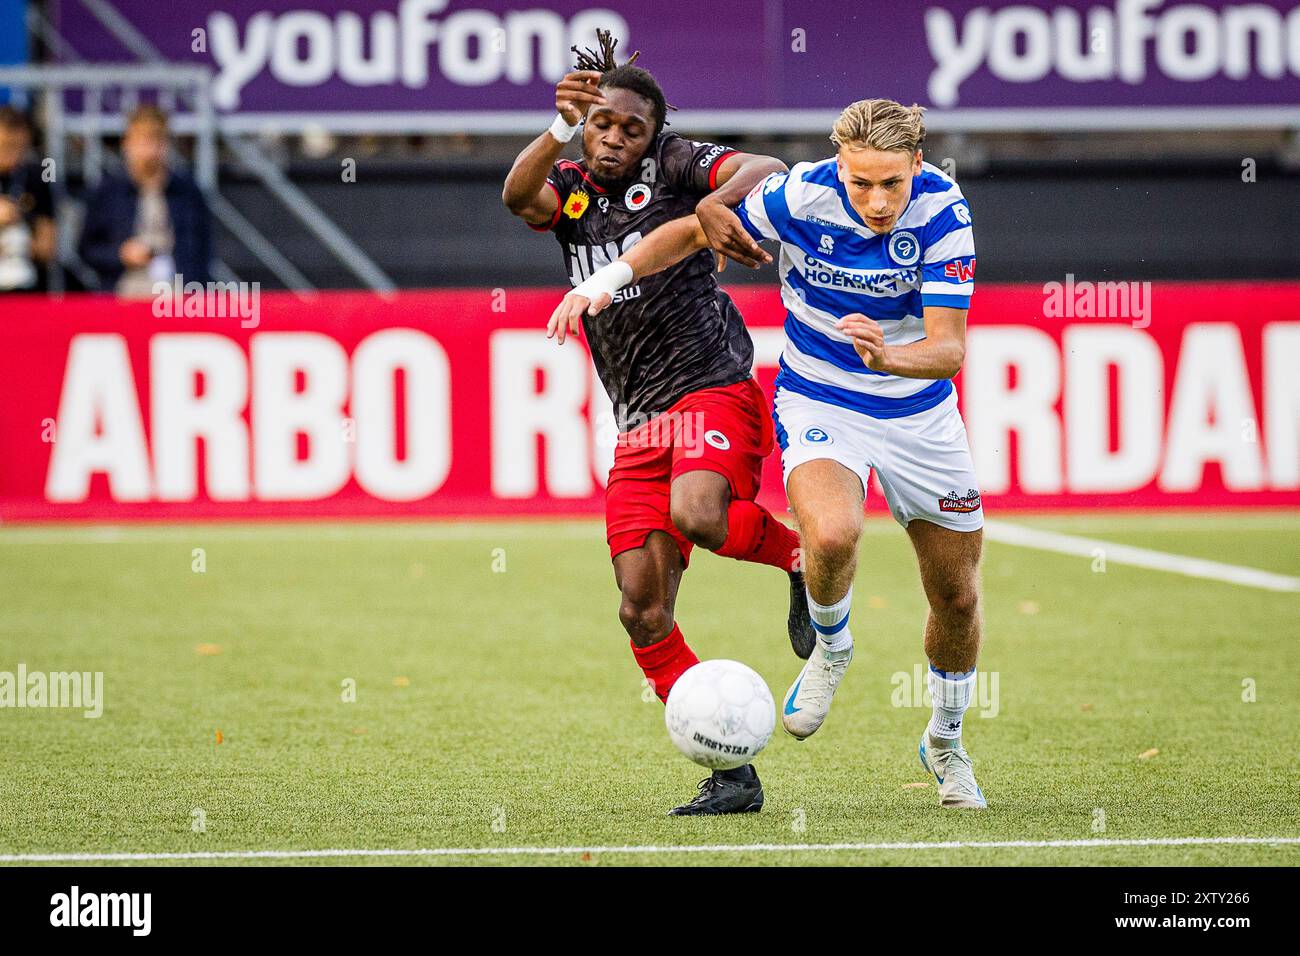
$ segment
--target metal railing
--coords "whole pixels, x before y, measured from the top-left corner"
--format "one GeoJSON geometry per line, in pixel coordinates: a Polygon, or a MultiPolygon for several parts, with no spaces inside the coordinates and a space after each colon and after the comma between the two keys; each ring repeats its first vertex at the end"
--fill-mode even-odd
{"type": "MultiPolygon", "coordinates": [[[[255,142],[240,133],[225,130],[213,106],[210,68],[202,65],[169,63],[111,4],[101,0],[82,0],[82,4],[141,62],[95,65],[80,63],[0,67],[0,86],[39,94],[49,154],[61,178],[66,168],[69,137],[79,137],[84,142],[81,171],[88,185],[97,185],[106,165],[105,139],[122,133],[125,115],[148,93],[164,108],[174,108],[169,124],[176,134],[195,138],[194,175],[217,221],[287,288],[310,291],[316,288],[303,272],[221,194],[218,187],[218,144],[222,145],[368,288],[387,293],[397,286],[370,257],[285,175],[255,142]],[[80,93],[79,109],[69,110],[67,92],[80,93]]],[[[29,30],[64,60],[76,60],[78,55],[35,4],[28,11],[29,30]]],[[[85,272],[64,230],[60,230],[60,263],[79,272],[85,272]]],[[[57,263],[50,280],[54,291],[62,291],[62,271],[57,263]]],[[[215,264],[218,272],[227,278],[234,274],[220,259],[215,264]]]]}
{"type": "MultiPolygon", "coordinates": [[[[53,161],[53,184],[60,192],[69,175],[69,140],[76,136],[83,141],[80,172],[87,185],[93,188],[102,178],[106,162],[103,138],[120,131],[121,117],[105,115],[106,95],[113,93],[117,102],[127,108],[139,101],[141,92],[187,95],[196,106],[194,112],[178,124],[178,131],[195,138],[194,176],[201,189],[209,196],[216,194],[217,176],[216,126],[210,91],[210,70],[195,66],[145,66],[131,65],[75,66],[36,65],[0,67],[0,86],[23,91],[38,102],[45,134],[46,158],[53,161]],[[79,94],[81,109],[73,114],[68,108],[68,93],[79,94]]],[[[59,229],[59,252],[50,271],[50,292],[63,292],[65,269],[84,279],[89,272],[76,255],[75,242],[66,228],[59,229]]],[[[65,226],[71,218],[60,214],[60,226],[65,226]]],[[[229,273],[223,262],[218,270],[229,273]]]]}
{"type": "MultiPolygon", "coordinates": [[[[367,287],[385,293],[395,291],[396,285],[371,258],[315,204],[287,178],[275,163],[252,141],[232,132],[222,129],[220,123],[215,123],[219,138],[324,246],[367,287]]],[[[159,65],[168,62],[151,42],[107,0],[80,0],[81,5],[125,48],[146,64],[159,65]]],[[[56,32],[51,25],[46,24],[48,32],[56,32]]]]}

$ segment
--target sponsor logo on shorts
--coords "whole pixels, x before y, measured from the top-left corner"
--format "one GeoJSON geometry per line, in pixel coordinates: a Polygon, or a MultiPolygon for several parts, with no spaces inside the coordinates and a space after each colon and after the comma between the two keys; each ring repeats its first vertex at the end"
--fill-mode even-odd
{"type": "Polygon", "coordinates": [[[727,450],[731,447],[729,439],[721,432],[717,430],[709,430],[704,433],[704,440],[713,447],[720,450],[727,450]]]}
{"type": "MultiPolygon", "coordinates": [[[[705,416],[703,412],[673,410],[652,416],[642,412],[633,412],[625,403],[595,418],[596,432],[595,440],[598,447],[624,449],[671,448],[680,449],[683,457],[693,459],[703,457],[706,443],[723,448],[705,434],[705,416]]],[[[726,437],[715,431],[714,435],[726,443],[726,437]]]]}
{"type": "Polygon", "coordinates": [[[823,444],[829,444],[833,443],[833,439],[825,430],[814,426],[805,430],[801,437],[802,443],[806,445],[823,444]]]}
{"type": "Polygon", "coordinates": [[[981,506],[980,493],[974,489],[968,489],[966,493],[962,495],[954,491],[949,493],[942,498],[938,499],[938,504],[940,512],[970,513],[979,510],[981,506]]]}

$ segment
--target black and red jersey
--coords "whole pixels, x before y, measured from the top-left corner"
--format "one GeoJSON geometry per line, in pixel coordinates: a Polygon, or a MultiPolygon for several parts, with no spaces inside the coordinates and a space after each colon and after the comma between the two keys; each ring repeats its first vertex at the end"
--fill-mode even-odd
{"type": "MultiPolygon", "coordinates": [[[[702,250],[672,267],[621,290],[612,305],[597,316],[584,318],[585,335],[598,373],[612,401],[621,431],[667,410],[686,393],[745,380],[752,372],[753,346],[738,309],[716,283],[712,250],[702,250]]],[[[558,207],[552,222],[534,229],[553,231],[562,248],[571,284],[576,286],[599,268],[615,260],[658,226],[692,213],[699,199],[715,188],[718,165],[735,151],[668,132],[658,134],[634,175],[616,185],[602,186],[593,181],[583,163],[559,160],[546,183],[557,192],[558,207]]]]}

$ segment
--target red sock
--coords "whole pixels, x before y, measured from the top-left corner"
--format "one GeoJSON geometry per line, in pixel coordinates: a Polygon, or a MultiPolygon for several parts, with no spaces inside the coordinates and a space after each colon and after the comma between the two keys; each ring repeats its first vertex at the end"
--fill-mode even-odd
{"type": "Polygon", "coordinates": [[[716,550],[717,554],[739,560],[774,566],[789,572],[795,570],[799,556],[799,535],[775,518],[765,509],[753,501],[733,500],[728,508],[728,533],[723,545],[716,550]]]}
{"type": "Polygon", "coordinates": [[[665,701],[674,683],[687,669],[698,662],[698,658],[685,642],[679,627],[675,624],[669,635],[657,643],[645,647],[631,646],[637,662],[661,701],[665,701]]]}

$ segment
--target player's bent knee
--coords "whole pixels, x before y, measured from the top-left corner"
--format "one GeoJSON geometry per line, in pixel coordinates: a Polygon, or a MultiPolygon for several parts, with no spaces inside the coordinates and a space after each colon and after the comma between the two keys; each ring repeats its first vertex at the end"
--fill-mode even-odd
{"type": "Polygon", "coordinates": [[[631,639],[638,647],[644,647],[656,643],[664,638],[671,632],[673,624],[673,616],[669,607],[664,603],[656,601],[638,601],[625,595],[619,609],[620,621],[631,639]]]}
{"type": "Polygon", "coordinates": [[[673,505],[671,515],[674,524],[684,537],[696,545],[709,550],[716,550],[725,542],[727,533],[727,513],[725,505],[719,502],[695,500],[687,503],[673,505]]]}

